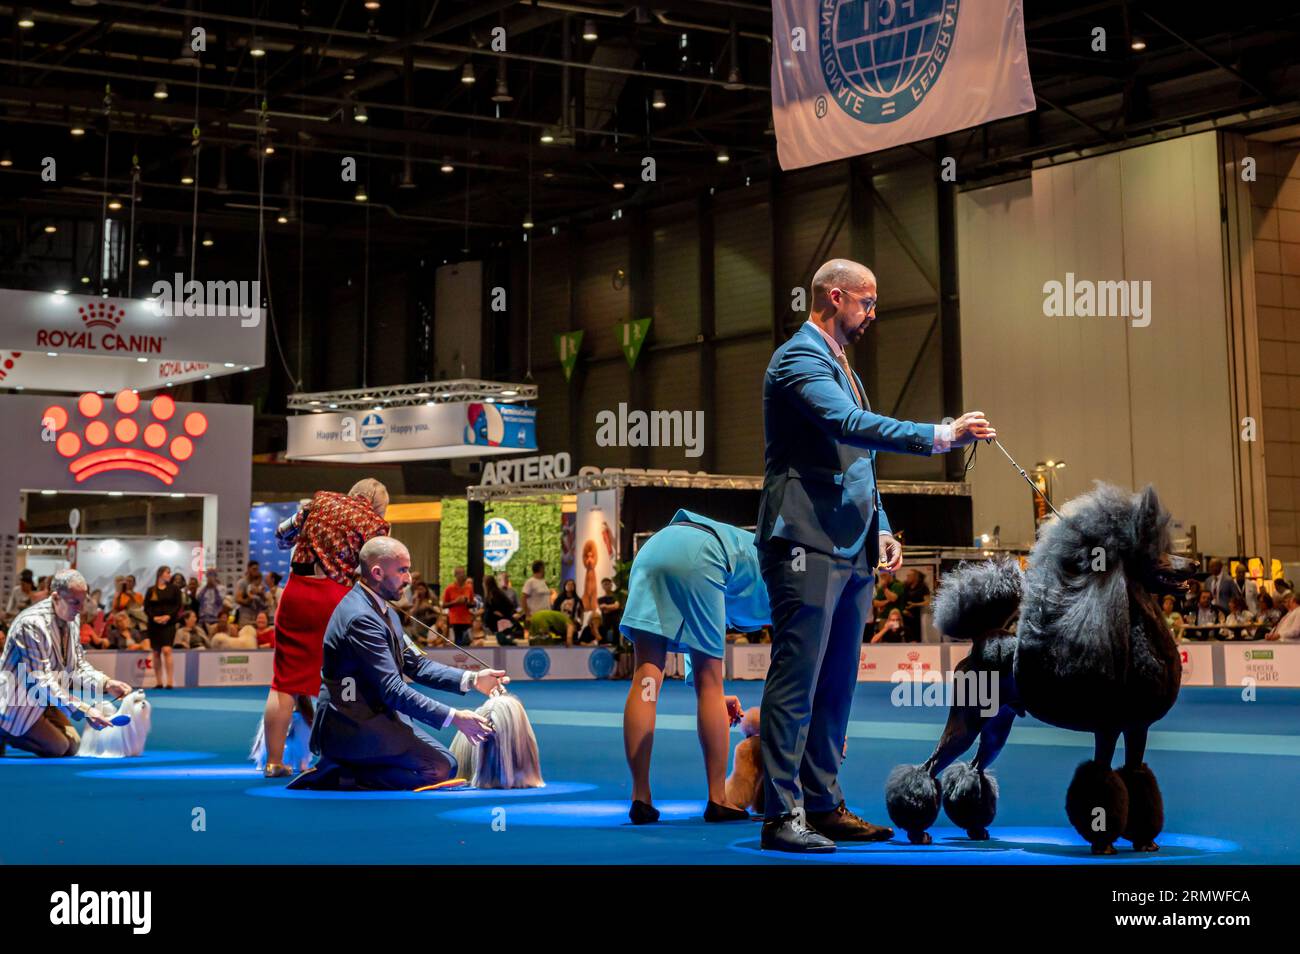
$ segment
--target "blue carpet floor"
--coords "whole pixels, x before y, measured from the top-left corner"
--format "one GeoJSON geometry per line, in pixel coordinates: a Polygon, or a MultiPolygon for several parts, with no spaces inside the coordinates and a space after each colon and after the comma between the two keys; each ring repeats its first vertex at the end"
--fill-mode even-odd
{"type": "MultiPolygon", "coordinates": [[[[995,768],[1003,790],[991,842],[971,843],[941,816],[932,847],[917,848],[898,838],[893,843],[846,847],[834,855],[802,859],[758,853],[758,823],[708,825],[698,818],[704,801],[702,762],[694,729],[694,696],[681,682],[669,682],[662,697],[654,754],[654,793],[665,820],[656,826],[632,827],[626,819],[629,785],[622,749],[621,712],[627,682],[537,682],[514,686],[536,726],[547,788],[520,792],[368,793],[297,793],[259,777],[243,759],[266,696],[261,687],[153,692],[154,724],[146,756],[130,760],[37,760],[12,750],[0,763],[0,808],[6,821],[0,863],[68,864],[397,863],[721,864],[787,862],[803,864],[1037,864],[1300,863],[1300,690],[1263,690],[1258,701],[1244,703],[1235,689],[1185,689],[1172,713],[1153,730],[1146,758],[1163,787],[1167,822],[1158,854],[1137,854],[1123,847],[1117,857],[1094,859],[1064,818],[1064,793],[1076,764],[1091,754],[1091,738],[1020,719],[995,768]]],[[[934,746],[946,709],[892,706],[888,684],[859,684],[841,779],[851,806],[870,820],[887,824],[881,785],[893,764],[923,760],[934,746]]],[[[747,706],[759,703],[761,682],[736,682],[729,687],[747,706]]]]}

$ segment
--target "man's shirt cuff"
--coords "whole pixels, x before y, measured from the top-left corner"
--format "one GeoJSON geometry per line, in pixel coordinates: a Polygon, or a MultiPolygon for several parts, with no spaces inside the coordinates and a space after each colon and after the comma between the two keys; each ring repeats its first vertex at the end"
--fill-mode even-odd
{"type": "Polygon", "coordinates": [[[460,689],[461,693],[466,693],[471,688],[475,686],[477,682],[478,675],[477,671],[466,670],[462,676],[460,684],[460,689]]]}
{"type": "Polygon", "coordinates": [[[954,439],[954,429],[952,424],[936,424],[934,427],[934,437],[932,450],[931,454],[938,454],[945,453],[950,450],[954,439]]]}

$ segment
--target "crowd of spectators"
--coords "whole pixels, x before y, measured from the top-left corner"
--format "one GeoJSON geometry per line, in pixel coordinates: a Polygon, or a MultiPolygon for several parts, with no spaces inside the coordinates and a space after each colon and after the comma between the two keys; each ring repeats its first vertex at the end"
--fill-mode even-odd
{"type": "MultiPolygon", "coordinates": [[[[116,576],[111,594],[98,587],[88,594],[81,616],[81,642],[89,649],[159,652],[165,648],[190,649],[249,649],[274,645],[274,613],[282,589],[279,573],[261,573],[257,561],[251,561],[238,583],[227,593],[215,569],[208,570],[203,581],[161,566],[155,573],[155,584],[142,593],[134,574],[116,576]]],[[[49,595],[49,577],[35,578],[30,570],[23,570],[4,604],[4,626],[22,610],[49,595]]]]}
{"type": "Polygon", "coordinates": [[[443,588],[436,582],[430,586],[417,571],[396,605],[410,616],[404,617],[406,632],[421,645],[432,646],[441,642],[440,637],[463,646],[517,645],[558,642],[568,645],[617,645],[621,637],[617,629],[626,597],[610,577],[602,581],[602,593],[592,607],[585,606],[572,580],[565,580],[557,592],[546,582],[544,561],[536,561],[521,593],[514,588],[507,572],[485,575],[481,595],[460,565],[453,570],[453,581],[443,588]]]}
{"type": "Polygon", "coordinates": [[[1221,559],[1212,559],[1203,578],[1193,580],[1182,597],[1165,596],[1162,601],[1163,614],[1178,640],[1193,639],[1300,641],[1300,605],[1290,581],[1280,577],[1272,581],[1271,592],[1249,577],[1245,565],[1239,562],[1231,573],[1221,559]]]}

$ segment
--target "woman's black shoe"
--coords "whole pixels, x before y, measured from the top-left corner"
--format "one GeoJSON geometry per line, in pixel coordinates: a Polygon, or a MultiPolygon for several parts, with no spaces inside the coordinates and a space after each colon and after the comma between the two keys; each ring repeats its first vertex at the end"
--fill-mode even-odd
{"type": "Polygon", "coordinates": [[[719,822],[742,821],[750,820],[750,815],[746,809],[735,809],[721,805],[712,801],[708,801],[703,817],[706,822],[719,822]]]}
{"type": "Polygon", "coordinates": [[[638,800],[634,800],[629,812],[629,816],[632,823],[637,825],[658,822],[660,815],[659,810],[647,803],[638,800]]]}

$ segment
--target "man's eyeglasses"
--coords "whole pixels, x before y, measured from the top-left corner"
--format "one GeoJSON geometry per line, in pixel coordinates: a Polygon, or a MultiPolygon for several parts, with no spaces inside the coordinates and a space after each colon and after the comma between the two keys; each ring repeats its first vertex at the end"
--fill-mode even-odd
{"type": "Polygon", "coordinates": [[[864,311],[864,312],[869,313],[874,309],[878,301],[878,298],[874,296],[868,296],[857,299],[864,311]]]}

